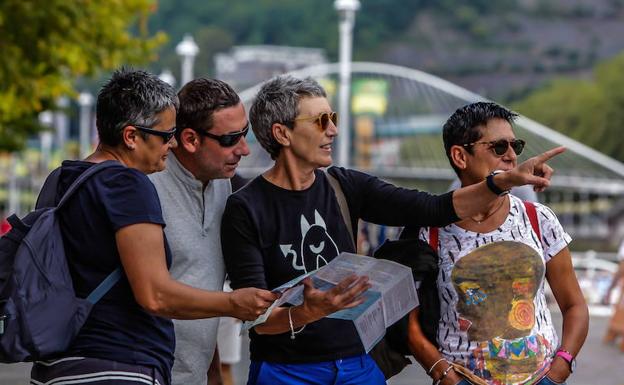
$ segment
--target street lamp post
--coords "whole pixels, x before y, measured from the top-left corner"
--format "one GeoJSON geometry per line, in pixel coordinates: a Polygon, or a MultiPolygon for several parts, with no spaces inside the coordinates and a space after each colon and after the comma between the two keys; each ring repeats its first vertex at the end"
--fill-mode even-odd
{"type": "Polygon", "coordinates": [[[194,60],[198,53],[199,49],[192,36],[188,34],[186,34],[183,39],[176,47],[176,52],[182,59],[181,68],[181,72],[180,85],[183,86],[187,83],[193,79],[193,68],[194,60]]]}
{"type": "Polygon", "coordinates": [[[350,110],[349,106],[350,94],[353,29],[355,18],[355,13],[360,7],[360,2],[357,0],[336,0],[333,5],[339,14],[339,32],[340,38],[339,51],[340,73],[339,104],[338,108],[339,116],[339,132],[341,133],[338,138],[338,165],[348,168],[350,160],[350,110]]]}
{"type": "Polygon", "coordinates": [[[8,213],[19,213],[20,209],[19,192],[17,182],[17,157],[15,153],[10,154],[10,172],[8,180],[8,213]]]}
{"type": "Polygon", "coordinates": [[[176,79],[172,73],[169,69],[164,69],[160,74],[159,76],[158,74],[159,79],[172,86],[173,87],[175,87],[176,83],[176,79]]]}
{"type": "Polygon", "coordinates": [[[94,101],[93,95],[87,92],[83,92],[79,94],[78,103],[80,107],[79,120],[79,132],[80,154],[80,158],[83,159],[87,157],[91,150],[91,111],[94,101]]]}
{"type": "Polygon", "coordinates": [[[65,158],[65,148],[69,132],[69,120],[67,116],[67,109],[70,104],[69,97],[64,96],[58,99],[58,104],[59,110],[55,112],[54,117],[54,124],[56,132],[56,147],[60,154],[60,158],[63,159],[65,158]]]}
{"type": "Polygon", "coordinates": [[[54,114],[50,111],[46,110],[39,114],[39,121],[42,126],[47,128],[39,134],[41,150],[40,167],[45,172],[47,172],[49,165],[51,157],[52,146],[53,140],[53,134],[51,131],[54,121],[54,114]]]}

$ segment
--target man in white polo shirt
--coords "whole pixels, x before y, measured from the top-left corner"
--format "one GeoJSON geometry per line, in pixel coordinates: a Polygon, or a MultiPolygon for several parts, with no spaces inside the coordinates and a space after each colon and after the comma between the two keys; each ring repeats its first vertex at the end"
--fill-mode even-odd
{"type": "MultiPolygon", "coordinates": [[[[208,290],[221,291],[224,283],[225,269],[221,250],[220,231],[221,218],[227,198],[232,191],[230,181],[241,158],[250,153],[245,138],[249,127],[243,104],[238,96],[230,86],[219,80],[199,78],[188,83],[179,91],[180,107],[177,114],[176,147],[168,154],[165,171],[149,175],[160,197],[164,219],[167,224],[165,234],[172,250],[173,262],[170,271],[173,278],[192,286],[208,290]]],[[[176,347],[172,378],[174,385],[205,385],[207,381],[207,372],[213,357],[217,336],[218,318],[190,321],[175,321],[176,347]]]]}

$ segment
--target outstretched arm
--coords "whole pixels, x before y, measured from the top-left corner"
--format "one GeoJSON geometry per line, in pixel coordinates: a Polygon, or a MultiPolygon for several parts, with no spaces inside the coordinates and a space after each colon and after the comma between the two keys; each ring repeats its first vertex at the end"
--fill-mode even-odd
{"type": "MultiPolygon", "coordinates": [[[[493,180],[495,185],[502,190],[509,190],[513,187],[520,186],[528,184],[533,185],[536,191],[542,191],[550,185],[550,179],[553,173],[553,169],[546,164],[548,160],[565,151],[565,147],[557,147],[527,160],[517,166],[511,170],[495,175],[493,180]]],[[[458,217],[463,219],[476,214],[483,210],[490,203],[497,197],[488,187],[485,181],[453,191],[453,206],[458,217]]]]}
{"type": "Polygon", "coordinates": [[[196,319],[223,316],[230,316],[245,320],[253,320],[263,313],[279,296],[266,290],[251,288],[240,289],[232,292],[208,291],[195,288],[176,281],[170,276],[166,264],[164,239],[161,225],[152,223],[140,223],[123,227],[116,232],[116,240],[123,268],[128,280],[137,303],[151,313],[162,316],[177,319],[196,319]]]}

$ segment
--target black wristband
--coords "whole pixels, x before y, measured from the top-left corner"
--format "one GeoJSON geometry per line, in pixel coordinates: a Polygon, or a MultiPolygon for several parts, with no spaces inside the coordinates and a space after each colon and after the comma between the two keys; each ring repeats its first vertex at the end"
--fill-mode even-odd
{"type": "Polygon", "coordinates": [[[499,196],[501,196],[509,193],[509,190],[503,190],[501,189],[494,183],[493,178],[496,175],[501,172],[493,172],[486,177],[486,184],[489,189],[495,194],[499,196]]]}

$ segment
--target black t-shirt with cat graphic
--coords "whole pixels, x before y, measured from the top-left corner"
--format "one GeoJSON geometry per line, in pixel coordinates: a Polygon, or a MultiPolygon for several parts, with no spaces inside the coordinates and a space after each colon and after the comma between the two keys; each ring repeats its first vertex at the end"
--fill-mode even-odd
{"type": "MultiPolygon", "coordinates": [[[[287,190],[274,185],[261,176],[254,179],[248,185],[229,197],[222,221],[221,236],[223,252],[232,288],[254,287],[273,289],[292,279],[325,265],[343,251],[354,252],[348,230],[343,220],[334,191],[322,170],[315,170],[315,182],[309,188],[299,191],[287,190]]],[[[346,196],[354,230],[359,219],[373,223],[395,226],[443,226],[458,220],[452,204],[452,192],[437,196],[423,192],[396,187],[370,175],[356,171],[332,166],[328,172],[338,180],[346,196]]],[[[287,363],[298,363],[334,360],[361,354],[364,350],[352,322],[326,318],[310,324],[292,340],[289,332],[275,335],[260,335],[251,330],[251,360],[287,363]]]]}

